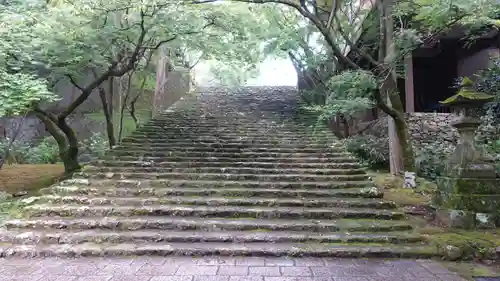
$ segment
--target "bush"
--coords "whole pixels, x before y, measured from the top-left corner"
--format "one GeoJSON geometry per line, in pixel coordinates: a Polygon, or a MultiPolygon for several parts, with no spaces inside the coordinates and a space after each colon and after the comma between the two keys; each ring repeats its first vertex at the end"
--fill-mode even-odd
{"type": "MultiPolygon", "coordinates": [[[[12,146],[6,163],[17,164],[53,164],[61,161],[59,154],[59,148],[52,136],[44,138],[41,142],[26,145],[22,145],[15,142],[12,146]]],[[[80,154],[87,154],[95,157],[99,157],[103,156],[109,147],[107,138],[101,134],[95,134],[90,138],[80,142],[80,154]]],[[[4,152],[5,148],[8,144],[8,140],[4,141],[0,141],[0,154],[4,152]]],[[[0,157],[4,157],[2,154],[0,157]]]]}
{"type": "Polygon", "coordinates": [[[434,181],[440,176],[444,175],[446,167],[446,163],[450,155],[454,151],[455,146],[445,142],[436,142],[428,144],[421,148],[415,150],[415,159],[417,171],[417,175],[426,179],[434,181]]]}
{"type": "Polygon", "coordinates": [[[39,143],[35,145],[27,147],[27,149],[23,152],[25,153],[24,158],[24,162],[31,164],[54,164],[60,161],[59,153],[59,149],[57,144],[53,137],[46,137],[39,143]]]}
{"type": "Polygon", "coordinates": [[[353,136],[342,140],[348,151],[356,156],[364,164],[374,169],[387,169],[389,166],[389,143],[387,137],[380,138],[369,135],[359,135],[357,136],[353,136]]]}
{"type": "Polygon", "coordinates": [[[96,133],[89,138],[80,142],[80,152],[82,153],[89,154],[96,157],[103,157],[108,148],[109,150],[109,145],[108,138],[104,135],[100,133],[96,133]]]}

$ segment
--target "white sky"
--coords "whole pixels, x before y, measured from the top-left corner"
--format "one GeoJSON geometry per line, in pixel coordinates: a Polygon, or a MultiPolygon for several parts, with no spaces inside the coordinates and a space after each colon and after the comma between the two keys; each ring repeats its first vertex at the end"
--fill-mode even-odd
{"type": "Polygon", "coordinates": [[[297,78],[295,70],[290,60],[288,59],[267,59],[260,66],[260,73],[258,77],[252,79],[247,82],[248,85],[257,86],[296,86],[297,82],[297,78]]]}
{"type": "MultiPolygon", "coordinates": [[[[290,60],[286,59],[272,58],[267,58],[260,66],[260,73],[256,78],[250,79],[247,83],[247,85],[258,86],[296,86],[297,82],[296,72],[290,60]]],[[[210,73],[209,65],[201,62],[194,68],[196,82],[200,85],[210,85],[211,76],[210,73]]]]}

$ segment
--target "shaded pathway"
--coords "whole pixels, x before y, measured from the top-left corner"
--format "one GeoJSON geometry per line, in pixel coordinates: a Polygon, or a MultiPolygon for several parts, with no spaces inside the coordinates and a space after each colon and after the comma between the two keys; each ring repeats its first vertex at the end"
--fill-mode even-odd
{"type": "Polygon", "coordinates": [[[223,257],[219,258],[161,257],[136,257],[132,258],[90,258],[68,259],[47,258],[43,259],[18,259],[12,258],[0,260],[0,280],[5,281],[466,281],[433,261],[422,261],[400,260],[391,261],[358,259],[356,260],[327,258],[323,259],[315,258],[301,258],[297,259],[279,258],[264,258],[242,257],[237,258],[223,257]]]}

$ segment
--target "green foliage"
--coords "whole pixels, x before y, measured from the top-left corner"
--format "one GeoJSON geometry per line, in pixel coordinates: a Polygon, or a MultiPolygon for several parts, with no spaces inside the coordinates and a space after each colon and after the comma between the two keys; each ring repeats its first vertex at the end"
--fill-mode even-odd
{"type": "Polygon", "coordinates": [[[427,144],[421,148],[416,149],[415,153],[416,157],[415,159],[417,168],[417,174],[422,177],[433,181],[437,179],[437,177],[444,175],[447,160],[448,160],[450,155],[456,147],[445,142],[435,142],[427,144]]]}
{"type": "Polygon", "coordinates": [[[96,157],[100,157],[104,156],[106,152],[109,148],[108,138],[104,135],[100,133],[95,133],[97,134],[94,134],[89,138],[81,141],[80,145],[82,153],[86,153],[96,157]]]}
{"type": "MultiPolygon", "coordinates": [[[[374,76],[368,71],[358,70],[360,71],[345,71],[338,75],[333,76],[327,83],[328,90],[330,91],[327,95],[324,104],[319,104],[306,106],[305,109],[314,112],[318,113],[318,121],[328,120],[334,116],[341,114],[344,116],[349,116],[357,112],[368,109],[373,108],[374,104],[371,99],[371,93],[377,89],[377,82],[374,76]]],[[[313,96],[312,98],[318,98],[313,96]]]]}
{"type": "Polygon", "coordinates": [[[344,139],[343,142],[349,152],[353,154],[366,165],[374,169],[387,169],[389,166],[389,143],[387,137],[380,138],[370,135],[357,135],[344,139]]]}
{"type": "Polygon", "coordinates": [[[57,144],[52,137],[45,137],[42,141],[35,145],[28,147],[25,155],[25,159],[26,163],[33,164],[54,164],[60,161],[59,152],[57,144]]]}
{"type": "Polygon", "coordinates": [[[488,144],[486,147],[487,152],[491,154],[496,164],[497,172],[497,176],[499,176],[500,178],[500,139],[495,139],[488,143],[488,144]]]}
{"type": "MultiPolygon", "coordinates": [[[[52,137],[46,137],[39,142],[30,144],[19,144],[18,142],[14,142],[9,152],[9,157],[6,159],[7,163],[16,164],[52,164],[56,163],[60,161],[59,153],[57,144],[52,137]]],[[[0,151],[4,152],[6,147],[9,143],[9,140],[7,138],[4,142],[0,142],[0,151]]]]}
{"type": "Polygon", "coordinates": [[[474,88],[478,91],[493,95],[496,97],[496,101],[500,102],[500,58],[492,58],[490,63],[492,64],[487,68],[479,71],[475,76],[474,88]]]}

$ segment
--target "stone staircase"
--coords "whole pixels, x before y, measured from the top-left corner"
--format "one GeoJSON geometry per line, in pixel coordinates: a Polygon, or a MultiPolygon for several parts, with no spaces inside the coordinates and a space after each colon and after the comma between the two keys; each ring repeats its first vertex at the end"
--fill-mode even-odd
{"type": "Polygon", "coordinates": [[[26,218],[6,221],[0,234],[0,251],[3,255],[35,256],[40,255],[63,256],[100,255],[206,255],[337,256],[430,257],[434,253],[394,204],[382,199],[383,194],[373,187],[364,169],[334,139],[327,130],[314,131],[299,121],[302,116],[297,111],[297,92],[292,88],[272,88],[244,88],[227,93],[218,89],[191,96],[139,129],[103,158],[88,165],[83,172],[49,189],[41,196],[28,199],[33,203],[25,207],[26,218]]]}

